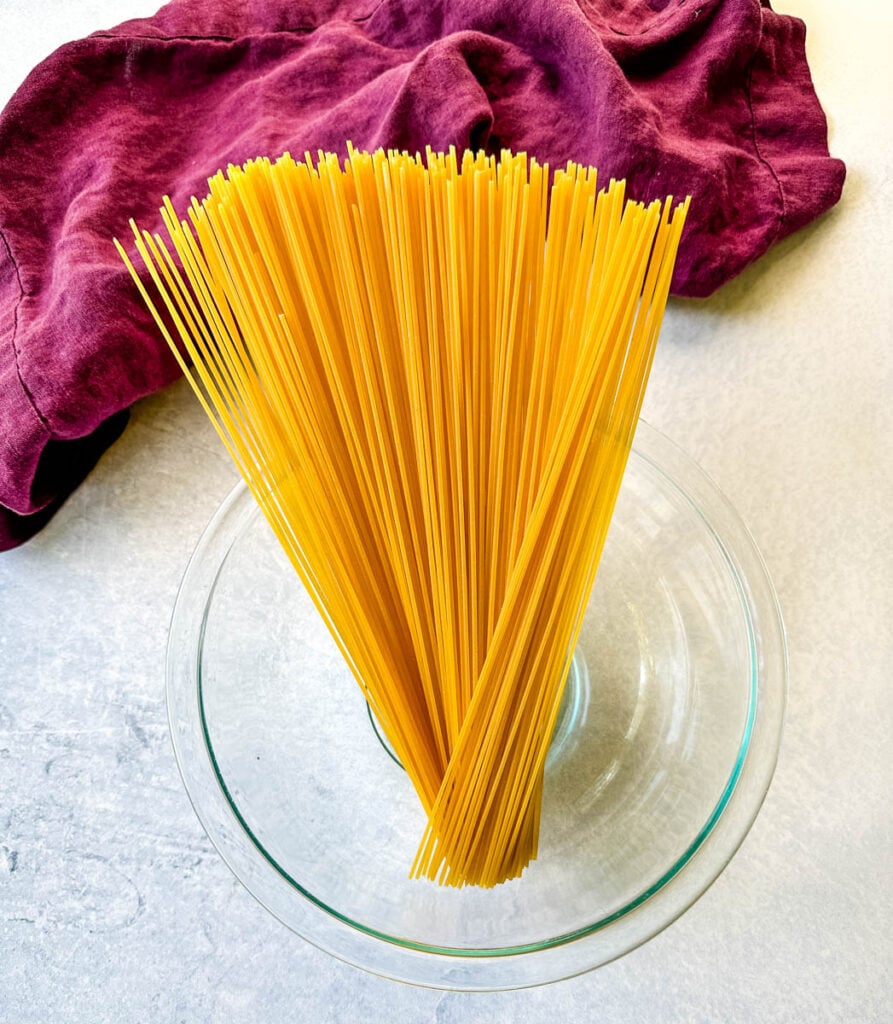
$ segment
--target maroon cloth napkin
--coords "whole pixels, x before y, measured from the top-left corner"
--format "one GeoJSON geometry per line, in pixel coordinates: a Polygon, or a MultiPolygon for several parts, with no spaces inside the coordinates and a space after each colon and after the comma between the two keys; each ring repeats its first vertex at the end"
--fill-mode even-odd
{"type": "Polygon", "coordinates": [[[597,166],[604,178],[625,176],[636,198],[691,194],[693,202],[674,280],[675,294],[705,297],[782,238],[829,208],[840,196],[845,167],[828,156],[825,121],[805,62],[803,22],[774,13],[764,0],[203,0],[175,0],[156,14],[63,46],[33,71],[0,115],[0,549],[13,546],[41,527],[123,427],[130,403],[172,381],[178,373],[111,244],[111,235],[127,236],[129,216],[154,229],[161,195],[169,192],[179,210],[216,169],[254,157],[322,148],[343,153],[348,139],[360,148],[510,147],[556,165],[570,159],[597,166]]]}

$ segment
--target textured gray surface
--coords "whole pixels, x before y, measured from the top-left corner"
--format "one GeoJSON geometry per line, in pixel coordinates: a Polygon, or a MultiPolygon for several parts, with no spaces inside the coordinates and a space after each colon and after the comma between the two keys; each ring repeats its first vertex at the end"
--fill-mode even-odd
{"type": "MultiPolygon", "coordinates": [[[[668,314],[645,416],[694,456],[718,482],[751,527],[777,585],[789,632],[791,681],[786,731],[775,783],[748,840],[712,889],[670,929],[629,956],[588,976],[525,993],[470,996],[414,990],[365,975],[310,948],[267,915],[235,881],[201,832],[180,783],[167,734],[163,694],[163,660],[167,623],[179,580],[200,531],[235,479],[218,443],[182,384],[138,405],[128,430],[48,528],[27,546],[0,557],[0,1021],[18,1024],[156,1022],[398,1021],[436,1024],[567,1021],[879,1022],[888,1020],[893,994],[891,829],[893,564],[889,550],[893,496],[893,322],[890,311],[891,14],[880,1],[841,5],[825,0],[785,0],[776,6],[807,20],[813,73],[831,120],[833,148],[851,167],[844,200],[825,220],[796,236],[707,303],[675,303],[668,314]]],[[[0,103],[39,58],[67,39],[151,10],[138,0],[53,0],[42,5],[0,0],[0,103]]]]}

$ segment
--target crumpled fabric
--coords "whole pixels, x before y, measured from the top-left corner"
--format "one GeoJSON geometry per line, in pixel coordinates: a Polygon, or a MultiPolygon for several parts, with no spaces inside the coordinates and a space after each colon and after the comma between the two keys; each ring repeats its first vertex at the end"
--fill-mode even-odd
{"type": "Polygon", "coordinates": [[[124,427],[128,405],[172,381],[179,373],[112,245],[112,236],[127,237],[129,217],[154,230],[163,193],[181,210],[192,194],[204,195],[209,174],[252,157],[322,149],[345,153],[347,139],[360,148],[523,150],[554,167],[569,160],[597,166],[603,179],[626,177],[629,194],[640,199],[693,195],[673,285],[675,295],[707,296],[781,239],[827,210],[840,197],[844,165],[828,156],[826,123],[806,65],[803,22],[773,12],[767,0],[212,0],[175,0],[154,15],[66,44],[32,71],[0,116],[0,550],[18,544],[42,526],[124,427]]]}

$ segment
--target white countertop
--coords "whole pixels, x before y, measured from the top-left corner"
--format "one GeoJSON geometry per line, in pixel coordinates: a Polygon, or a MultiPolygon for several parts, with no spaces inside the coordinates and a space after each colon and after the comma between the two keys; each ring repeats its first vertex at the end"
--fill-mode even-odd
{"type": "MultiPolygon", "coordinates": [[[[167,626],[178,583],[200,532],[235,480],[235,472],[183,383],[136,406],[131,425],[47,528],[27,545],[0,556],[0,1021],[18,1024],[134,1022],[394,1022],[457,1024],[560,1022],[882,1022],[893,1004],[893,738],[893,454],[893,320],[891,298],[893,15],[881,0],[777,0],[776,9],[805,18],[813,79],[829,117],[832,153],[849,164],[843,200],[827,217],[786,241],[709,301],[670,304],[644,415],[699,462],[726,493],[752,531],[778,590],[789,636],[791,692],[777,776],[751,833],[719,881],[679,921],[643,947],[592,974],[543,988],[507,994],[464,995],[412,989],[362,973],[310,947],[267,914],[236,881],[207,840],[182,789],[167,732],[163,670],[167,626]]],[[[35,63],[64,41],[152,10],[141,0],[1,0],[0,105],[35,63]]]]}

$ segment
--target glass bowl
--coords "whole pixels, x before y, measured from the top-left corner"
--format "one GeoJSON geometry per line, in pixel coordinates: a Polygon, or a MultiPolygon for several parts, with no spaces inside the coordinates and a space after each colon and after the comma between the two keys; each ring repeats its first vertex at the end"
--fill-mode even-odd
{"type": "Polygon", "coordinates": [[[786,688],[786,643],[775,593],[754,543],[732,507],[698,468],[665,437],[641,422],[569,677],[546,769],[539,854],[520,878],[489,890],[444,888],[408,875],[426,820],[406,774],[377,731],[358,687],[246,487],[238,485],[211,520],[188,566],[173,613],[167,660],[168,707],[174,747],[186,789],[208,835],[234,873],[264,906],[303,938],[351,964],[400,981],[454,990],[497,990],[541,984],[584,972],[620,956],[653,936],[688,908],[722,871],[750,828],[769,785],[778,752],[786,688]]]}

